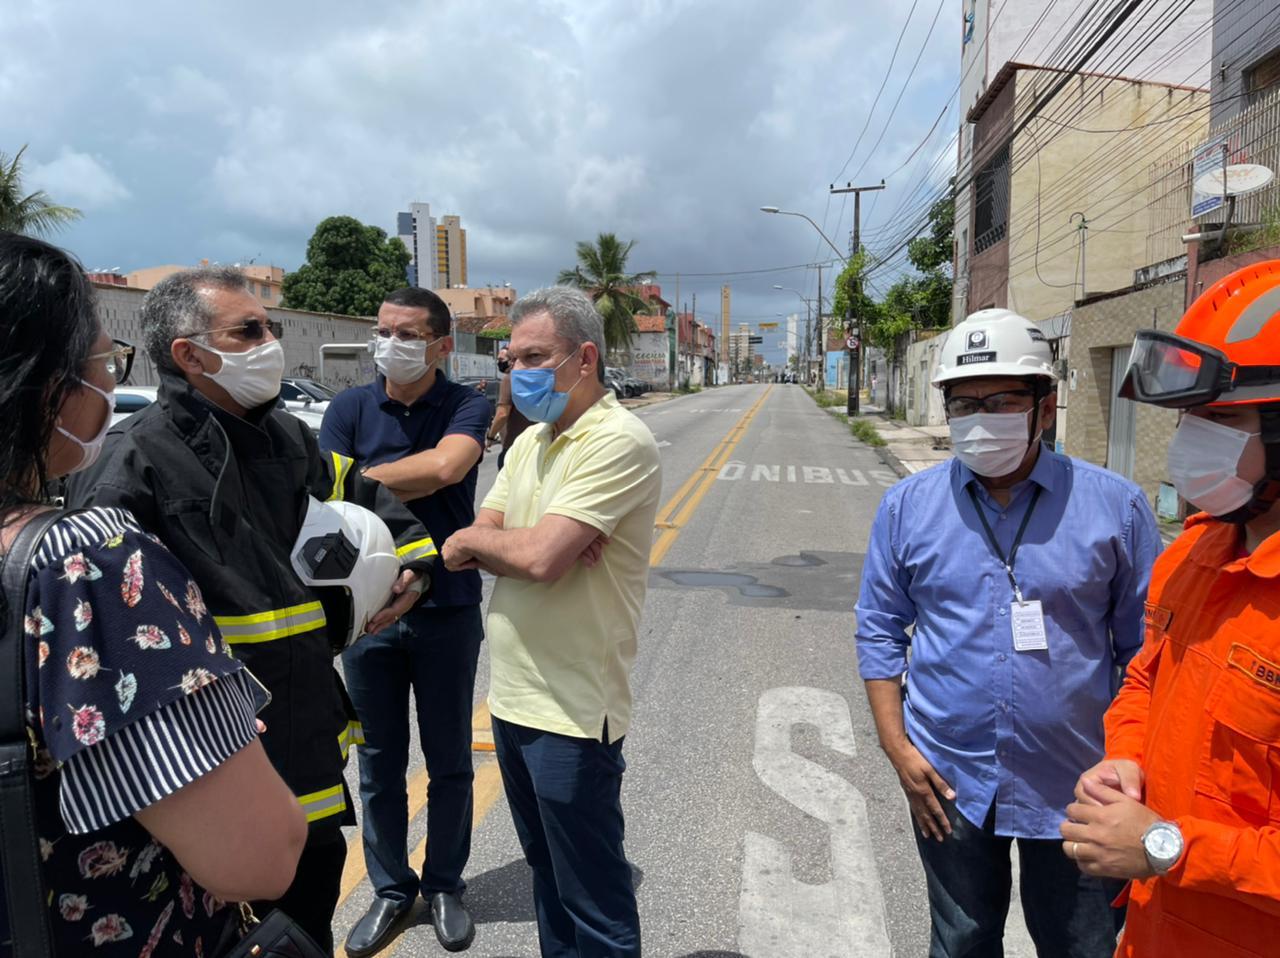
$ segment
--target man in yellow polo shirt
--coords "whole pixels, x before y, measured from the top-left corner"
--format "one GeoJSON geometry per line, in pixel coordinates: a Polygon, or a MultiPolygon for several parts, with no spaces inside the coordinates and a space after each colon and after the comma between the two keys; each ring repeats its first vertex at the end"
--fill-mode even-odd
{"type": "Polygon", "coordinates": [[[499,576],[486,617],[491,667],[490,708],[499,763],[515,826],[531,869],[542,953],[563,956],[640,956],[640,930],[631,870],[623,849],[622,746],[631,716],[630,675],[647,584],[649,552],[661,485],[659,456],[653,434],[602,384],[603,324],[591,301],[576,288],[552,287],[523,296],[511,309],[512,398],[518,410],[535,423],[518,438],[473,525],[450,536],[441,550],[447,569],[480,568],[499,576]]]}

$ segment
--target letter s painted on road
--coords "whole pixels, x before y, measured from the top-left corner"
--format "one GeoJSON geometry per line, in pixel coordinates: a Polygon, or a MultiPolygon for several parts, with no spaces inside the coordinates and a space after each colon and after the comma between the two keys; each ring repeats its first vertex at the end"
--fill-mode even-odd
{"type": "Polygon", "coordinates": [[[810,885],[793,878],[791,854],[780,842],[755,832],[746,833],[739,913],[739,950],[746,955],[767,955],[773,958],[806,958],[821,954],[887,956],[891,953],[882,895],[863,795],[846,779],[791,750],[791,730],[796,724],[816,727],[826,748],[854,758],[856,745],[847,701],[836,692],[806,687],[785,687],[765,691],[758,704],[753,766],[766,787],[829,827],[832,880],[824,885],[810,885]]]}

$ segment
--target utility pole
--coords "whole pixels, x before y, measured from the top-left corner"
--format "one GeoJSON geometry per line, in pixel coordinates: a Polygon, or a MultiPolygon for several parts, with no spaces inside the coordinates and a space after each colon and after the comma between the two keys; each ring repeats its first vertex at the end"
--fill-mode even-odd
{"type": "Polygon", "coordinates": [[[818,368],[818,379],[816,389],[820,393],[825,391],[825,343],[823,333],[822,310],[822,264],[817,265],[818,277],[816,320],[816,349],[819,357],[818,368]]]}
{"type": "MultiPolygon", "coordinates": [[[[859,397],[861,378],[861,356],[863,355],[862,318],[860,314],[856,319],[856,333],[852,327],[849,315],[844,316],[848,350],[848,382],[847,415],[851,417],[858,415],[860,406],[859,397]]],[[[853,193],[855,198],[852,257],[856,257],[861,250],[860,239],[860,200],[863,192],[884,190],[885,186],[884,179],[879,185],[871,186],[853,187],[847,182],[845,188],[836,188],[832,185],[828,191],[832,194],[842,194],[853,193]]],[[[859,270],[855,291],[861,300],[862,286],[861,269],[859,270]]]]}
{"type": "Polygon", "coordinates": [[[1074,222],[1076,216],[1080,216],[1080,221],[1077,227],[1080,239],[1080,248],[1079,252],[1080,264],[1080,300],[1084,300],[1087,294],[1086,279],[1086,243],[1089,226],[1086,216],[1081,212],[1072,213],[1069,221],[1074,222]]]}

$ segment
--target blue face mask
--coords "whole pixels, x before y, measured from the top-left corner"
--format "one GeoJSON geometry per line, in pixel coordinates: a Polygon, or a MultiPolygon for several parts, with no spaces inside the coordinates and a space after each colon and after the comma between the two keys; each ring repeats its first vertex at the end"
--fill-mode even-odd
{"type": "Polygon", "coordinates": [[[554,423],[563,415],[571,393],[578,383],[565,392],[555,392],[555,376],[558,369],[575,356],[579,350],[575,350],[556,366],[527,369],[515,368],[510,372],[512,399],[518,411],[532,422],[554,423]]]}

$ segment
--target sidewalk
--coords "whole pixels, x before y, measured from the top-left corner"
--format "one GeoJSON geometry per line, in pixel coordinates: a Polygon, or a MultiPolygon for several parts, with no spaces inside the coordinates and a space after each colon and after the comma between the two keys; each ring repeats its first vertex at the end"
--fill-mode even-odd
{"type": "Polygon", "coordinates": [[[912,426],[900,420],[891,419],[881,407],[868,403],[862,403],[860,412],[862,416],[873,421],[877,431],[887,445],[881,450],[890,466],[902,477],[923,470],[952,456],[948,426],[912,426]]]}

